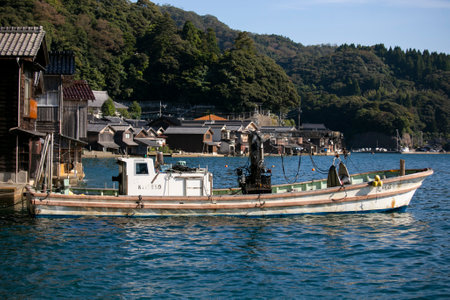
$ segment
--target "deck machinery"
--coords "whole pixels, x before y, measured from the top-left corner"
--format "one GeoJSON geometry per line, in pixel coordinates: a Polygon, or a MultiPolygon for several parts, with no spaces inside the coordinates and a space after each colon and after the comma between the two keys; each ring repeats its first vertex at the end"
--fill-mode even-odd
{"type": "Polygon", "coordinates": [[[264,158],[263,139],[259,133],[254,131],[249,134],[249,157],[250,165],[245,167],[236,168],[236,173],[238,176],[238,182],[243,194],[257,194],[270,193],[272,192],[271,179],[271,170],[266,168],[264,164],[264,158]]]}

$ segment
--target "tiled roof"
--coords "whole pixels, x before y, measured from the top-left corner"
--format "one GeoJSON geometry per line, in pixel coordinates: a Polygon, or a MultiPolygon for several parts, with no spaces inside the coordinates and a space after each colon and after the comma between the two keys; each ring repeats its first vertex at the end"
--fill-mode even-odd
{"type": "Polygon", "coordinates": [[[94,97],[95,95],[95,99],[94,101],[89,103],[88,106],[91,107],[96,107],[101,108],[101,107],[105,101],[109,98],[108,92],[106,91],[93,91],[94,97]]]}
{"type": "Polygon", "coordinates": [[[98,141],[98,145],[99,144],[104,147],[107,148],[115,149],[119,149],[121,147],[115,143],[111,141],[98,141]]]}
{"type": "Polygon", "coordinates": [[[0,27],[0,56],[33,57],[37,55],[45,36],[45,32],[42,26],[38,27],[0,27]]]}
{"type": "Polygon", "coordinates": [[[174,134],[205,134],[211,128],[207,127],[173,127],[171,126],[166,129],[164,133],[165,135],[174,134]]]}
{"type": "Polygon", "coordinates": [[[196,120],[220,120],[224,121],[222,120],[228,120],[224,118],[213,114],[208,114],[210,115],[206,115],[195,119],[196,120]]]}
{"type": "Polygon", "coordinates": [[[107,121],[109,125],[128,125],[126,126],[130,125],[122,119],[122,118],[114,116],[104,116],[102,119],[107,121]]]}
{"type": "Polygon", "coordinates": [[[128,107],[122,104],[115,101],[113,101],[114,105],[116,109],[128,109],[128,107]]]}
{"type": "Polygon", "coordinates": [[[327,129],[324,124],[318,123],[319,124],[313,123],[303,123],[302,125],[302,129],[307,130],[325,130],[327,129]]]}
{"type": "Polygon", "coordinates": [[[95,98],[93,93],[89,85],[86,81],[82,80],[78,80],[80,81],[75,81],[71,86],[65,87],[64,88],[63,94],[64,96],[64,100],[94,100],[95,98]]]}
{"type": "Polygon", "coordinates": [[[130,129],[132,130],[132,129],[131,125],[127,124],[128,125],[116,125],[112,124],[110,126],[115,130],[113,131],[119,132],[126,131],[130,129]]]}
{"type": "Polygon", "coordinates": [[[75,59],[73,51],[62,51],[60,52],[49,52],[49,58],[50,62],[46,69],[46,74],[50,74],[73,75],[75,72],[75,59]]]}
{"type": "Polygon", "coordinates": [[[295,127],[285,126],[262,126],[260,130],[262,131],[260,132],[291,132],[296,130],[295,127]]]}
{"type": "Polygon", "coordinates": [[[109,126],[106,124],[90,123],[88,123],[87,130],[89,132],[94,132],[98,133],[102,131],[105,128],[109,126]]]}

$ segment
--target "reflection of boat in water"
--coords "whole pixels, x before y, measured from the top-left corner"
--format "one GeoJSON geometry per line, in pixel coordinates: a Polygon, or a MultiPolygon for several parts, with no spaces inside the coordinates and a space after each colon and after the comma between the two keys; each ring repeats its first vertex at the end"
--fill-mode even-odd
{"type": "Polygon", "coordinates": [[[271,185],[270,171],[264,167],[264,156],[261,139],[257,133],[251,135],[250,167],[237,169],[240,187],[232,189],[213,189],[212,175],[207,169],[197,168],[190,168],[184,165],[164,166],[157,158],[156,169],[152,158],[119,158],[119,175],[114,179],[119,181],[119,189],[78,189],[66,187],[59,192],[43,192],[28,186],[28,206],[31,213],[37,216],[131,216],[140,217],[173,216],[275,216],[297,214],[348,213],[389,211],[404,208],[408,205],[415,192],[425,178],[433,173],[432,169],[408,170],[402,168],[395,170],[378,171],[349,175],[345,166],[341,163],[338,168],[331,166],[327,179],[280,185],[271,185]]]}

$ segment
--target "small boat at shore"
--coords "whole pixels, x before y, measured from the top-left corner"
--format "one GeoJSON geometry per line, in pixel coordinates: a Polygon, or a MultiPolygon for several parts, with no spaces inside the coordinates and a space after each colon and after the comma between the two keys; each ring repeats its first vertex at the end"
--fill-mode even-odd
{"type": "Polygon", "coordinates": [[[119,182],[119,189],[81,189],[65,187],[58,192],[48,191],[38,191],[35,187],[27,186],[27,205],[30,213],[35,216],[49,217],[100,216],[142,217],[177,216],[235,216],[252,217],[279,216],[303,214],[352,213],[378,212],[400,210],[408,206],[415,192],[421,185],[424,179],[434,173],[431,169],[404,169],[404,163],[399,169],[369,172],[350,175],[342,161],[339,165],[339,170],[332,165],[326,179],[279,185],[271,185],[270,171],[264,167],[262,144],[259,135],[255,133],[252,138],[249,167],[237,169],[239,188],[221,189],[213,189],[213,176],[206,168],[190,168],[182,164],[171,166],[164,166],[158,159],[146,158],[118,158],[119,175],[113,179],[119,182]]]}

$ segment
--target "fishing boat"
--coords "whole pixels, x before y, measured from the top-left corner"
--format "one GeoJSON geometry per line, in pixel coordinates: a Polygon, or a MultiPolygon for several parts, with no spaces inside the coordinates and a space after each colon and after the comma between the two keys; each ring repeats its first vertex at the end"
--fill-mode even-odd
{"type": "Polygon", "coordinates": [[[336,166],[334,160],[327,177],[322,180],[317,180],[278,185],[271,185],[271,171],[264,166],[264,155],[262,139],[256,131],[250,138],[249,166],[237,169],[239,187],[226,189],[213,189],[213,175],[205,168],[191,168],[182,163],[171,166],[164,165],[159,158],[118,158],[119,175],[112,179],[119,182],[119,189],[80,189],[63,186],[59,192],[51,190],[43,191],[31,186],[27,186],[27,202],[29,211],[33,216],[48,217],[98,216],[143,217],[176,216],[240,216],[255,217],[309,214],[382,212],[406,209],[415,192],[421,185],[425,178],[433,174],[433,169],[405,169],[403,161],[398,169],[368,172],[350,175],[342,161],[336,166]]]}

